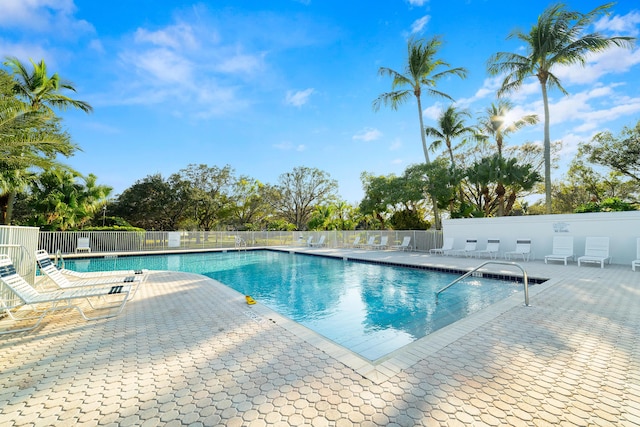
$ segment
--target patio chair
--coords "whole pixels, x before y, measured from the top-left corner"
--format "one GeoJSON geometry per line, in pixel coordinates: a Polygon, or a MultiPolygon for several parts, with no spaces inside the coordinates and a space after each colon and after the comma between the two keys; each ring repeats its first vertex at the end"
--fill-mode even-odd
{"type": "Polygon", "coordinates": [[[632,270],[635,271],[636,271],[636,267],[640,266],[640,238],[637,238],[636,241],[636,259],[632,261],[631,266],[632,264],[632,270]]]}
{"type": "MultiPolygon", "coordinates": [[[[64,268],[62,268],[55,266],[63,275],[81,279],[93,279],[106,276],[137,276],[141,277],[145,276],[149,273],[149,269],[129,270],[113,270],[90,272],[81,272],[64,268]]],[[[36,260],[40,259],[44,260],[46,259],[50,260],[51,257],[46,250],[38,250],[35,252],[36,260]]]]}
{"type": "Polygon", "coordinates": [[[76,253],[84,251],[91,253],[90,243],[90,239],[87,237],[81,237],[77,239],[77,246],[75,250],[76,253]]]}
{"type": "Polygon", "coordinates": [[[465,243],[465,247],[463,249],[453,250],[450,253],[454,255],[463,255],[467,257],[471,257],[476,250],[477,244],[477,239],[467,239],[465,243]]]}
{"type": "Polygon", "coordinates": [[[319,242],[311,242],[308,244],[312,247],[324,247],[325,245],[325,241],[326,237],[325,235],[321,235],[318,241],[319,242]]]}
{"type": "Polygon", "coordinates": [[[312,246],[313,242],[313,236],[310,236],[307,241],[307,246],[310,247],[312,246]]]}
{"type": "Polygon", "coordinates": [[[439,248],[434,248],[429,250],[430,254],[441,254],[446,256],[447,255],[451,253],[454,249],[453,250],[454,242],[454,238],[448,237],[444,239],[443,246],[439,248]]]}
{"type": "Polygon", "coordinates": [[[585,255],[577,258],[578,266],[581,266],[581,263],[599,263],[602,269],[606,260],[610,263],[609,246],[609,237],[586,237],[585,246],[585,255]]]}
{"type": "Polygon", "coordinates": [[[500,239],[488,239],[486,248],[482,250],[478,250],[472,253],[478,257],[487,256],[492,259],[497,259],[499,253],[500,239]]]}
{"type": "Polygon", "coordinates": [[[352,244],[352,248],[357,248],[363,246],[360,243],[360,235],[357,235],[354,240],[352,244]]]}
{"type": "Polygon", "coordinates": [[[372,249],[386,249],[388,246],[388,236],[382,236],[381,239],[380,243],[372,245],[372,249]]]}
{"type": "Polygon", "coordinates": [[[363,248],[373,248],[375,244],[376,237],[374,236],[370,236],[366,244],[362,245],[363,248]]]}
{"type": "Polygon", "coordinates": [[[407,250],[411,251],[412,250],[412,246],[410,245],[411,237],[409,236],[404,236],[402,243],[398,245],[394,245],[390,246],[391,249],[404,251],[407,250]]]}
{"type": "Polygon", "coordinates": [[[516,246],[514,250],[506,252],[504,254],[505,259],[510,260],[514,257],[522,257],[523,261],[529,261],[531,250],[531,239],[516,239],[516,246]]]}
{"type": "Polygon", "coordinates": [[[133,298],[140,284],[146,280],[146,275],[99,277],[87,278],[69,281],[62,273],[51,261],[46,251],[39,250],[35,252],[36,257],[36,261],[41,273],[45,275],[49,279],[60,289],[68,289],[82,287],[97,287],[120,284],[128,284],[134,286],[130,296],[133,298]]]}
{"type": "Polygon", "coordinates": [[[7,296],[8,292],[0,294],[0,306],[12,320],[18,322],[37,319],[36,324],[23,328],[0,331],[0,334],[20,332],[34,329],[38,326],[43,318],[52,311],[71,308],[77,309],[85,320],[97,320],[116,316],[122,311],[129,297],[131,289],[131,285],[121,285],[97,287],[98,286],[60,290],[48,292],[39,292],[17,273],[12,261],[6,254],[0,254],[0,281],[15,297],[7,296]],[[95,310],[101,310],[117,308],[117,312],[94,317],[88,317],[80,306],[73,302],[77,300],[86,300],[91,308],[95,310]],[[123,299],[119,303],[102,306],[97,306],[92,302],[92,298],[108,298],[115,296],[123,299]],[[18,309],[25,309],[31,306],[31,310],[37,315],[20,317],[15,316],[13,310],[18,309]],[[46,305],[45,309],[37,309],[42,305],[46,305]]]}
{"type": "Polygon", "coordinates": [[[552,254],[544,256],[545,265],[549,261],[563,261],[566,266],[568,259],[575,259],[573,236],[554,236],[553,241],[552,254]]]}

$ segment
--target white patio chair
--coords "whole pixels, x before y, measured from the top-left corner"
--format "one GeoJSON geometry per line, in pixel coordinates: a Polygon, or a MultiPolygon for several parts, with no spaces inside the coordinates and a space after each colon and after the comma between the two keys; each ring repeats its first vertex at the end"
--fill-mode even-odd
{"type": "Polygon", "coordinates": [[[581,266],[581,263],[600,263],[600,268],[604,268],[604,264],[607,260],[610,264],[609,245],[609,237],[586,237],[585,246],[585,255],[578,258],[578,266],[581,266]]]}
{"type": "Polygon", "coordinates": [[[402,243],[398,245],[394,245],[390,246],[391,249],[400,250],[404,251],[407,250],[411,251],[412,249],[411,244],[410,246],[411,237],[409,236],[404,236],[402,243]]]}
{"type": "Polygon", "coordinates": [[[362,246],[364,248],[373,248],[375,244],[376,236],[370,236],[367,242],[367,243],[362,246]]]}
{"type": "Polygon", "coordinates": [[[467,239],[465,243],[465,247],[462,249],[455,250],[449,251],[453,255],[463,255],[467,257],[471,257],[476,250],[477,244],[477,239],[473,238],[475,239],[467,239]]]}
{"type": "Polygon", "coordinates": [[[573,236],[553,236],[553,243],[552,254],[544,256],[545,265],[549,261],[563,261],[566,266],[569,259],[575,259],[573,236]]]}
{"type": "Polygon", "coordinates": [[[486,248],[482,250],[478,250],[472,253],[478,257],[487,256],[492,259],[497,259],[499,253],[500,239],[488,239],[486,248]]]}
{"type": "Polygon", "coordinates": [[[636,241],[636,259],[632,261],[631,266],[632,264],[632,270],[635,271],[636,271],[636,267],[639,267],[640,265],[640,238],[637,238],[636,241]]]}
{"type": "Polygon", "coordinates": [[[90,239],[87,237],[81,237],[77,239],[77,246],[75,250],[76,253],[81,252],[91,252],[90,243],[90,239]]]}
{"type": "Polygon", "coordinates": [[[325,235],[321,235],[318,241],[319,242],[311,242],[308,244],[312,247],[324,247],[325,245],[325,241],[326,237],[325,235]]]}
{"type": "Polygon", "coordinates": [[[504,254],[505,259],[510,260],[514,257],[522,257],[523,261],[529,261],[531,252],[531,239],[516,239],[516,246],[514,250],[506,252],[504,254]]]}
{"type": "Polygon", "coordinates": [[[372,245],[372,249],[386,249],[388,246],[388,236],[382,236],[380,242],[380,243],[372,245]]]}
{"type": "Polygon", "coordinates": [[[443,245],[442,247],[438,248],[433,248],[429,250],[430,255],[431,254],[441,254],[446,256],[447,255],[453,251],[454,242],[454,238],[448,237],[444,238],[443,245]]]}
{"type": "MultiPolygon", "coordinates": [[[[89,272],[81,272],[64,268],[63,266],[62,268],[55,266],[63,275],[80,279],[93,279],[106,276],[137,276],[141,277],[145,276],[149,273],[149,269],[127,270],[112,270],[89,272]]],[[[51,257],[46,250],[37,250],[35,253],[36,261],[40,258],[44,260],[45,259],[51,260],[51,257]]]]}
{"type": "Polygon", "coordinates": [[[362,246],[360,243],[360,235],[357,235],[354,240],[352,244],[352,248],[358,248],[362,246]]]}
{"type": "Polygon", "coordinates": [[[70,281],[51,261],[46,251],[39,250],[35,252],[36,257],[36,261],[41,273],[43,274],[60,289],[69,289],[81,287],[101,287],[119,284],[128,284],[134,287],[131,293],[131,299],[135,294],[139,286],[146,280],[147,274],[119,276],[95,276],[91,278],[84,278],[70,281]]]}
{"type": "Polygon", "coordinates": [[[131,289],[131,285],[119,285],[99,287],[98,286],[84,287],[46,292],[39,292],[18,274],[9,256],[0,253],[0,282],[16,296],[14,297],[7,296],[8,292],[0,295],[0,308],[4,310],[11,319],[18,322],[37,319],[35,324],[24,328],[3,330],[0,334],[14,333],[33,329],[37,327],[45,316],[52,311],[71,308],[76,309],[85,320],[97,320],[116,316],[122,311],[129,297],[131,289]],[[72,302],[77,300],[86,300],[92,309],[101,310],[117,308],[117,312],[95,317],[88,317],[80,306],[72,302]],[[103,306],[97,306],[92,302],[93,298],[106,298],[114,297],[123,298],[119,303],[103,306]],[[34,316],[17,317],[14,312],[15,308],[25,309],[31,306],[31,311],[38,314],[34,316]],[[45,305],[46,309],[37,309],[41,305],[45,305]]]}

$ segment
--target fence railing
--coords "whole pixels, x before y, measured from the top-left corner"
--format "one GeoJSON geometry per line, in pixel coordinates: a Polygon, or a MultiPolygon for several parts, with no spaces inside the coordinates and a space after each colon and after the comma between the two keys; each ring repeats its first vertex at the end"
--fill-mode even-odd
{"type": "MultiPolygon", "coordinates": [[[[39,229],[35,227],[0,226],[0,254],[5,254],[10,257],[18,273],[31,283],[34,283],[35,277],[35,260],[34,253],[38,246],[38,237],[39,229]]],[[[11,300],[15,297],[12,292],[7,289],[0,282],[0,294],[4,299],[11,300]]]]}
{"type": "Polygon", "coordinates": [[[425,251],[442,246],[442,232],[435,230],[401,230],[387,231],[361,230],[335,231],[307,231],[303,232],[271,231],[175,231],[171,232],[159,231],[128,232],[122,231],[86,231],[40,232],[38,248],[47,250],[51,254],[57,253],[68,254],[78,252],[78,238],[89,238],[89,246],[92,252],[127,252],[200,249],[234,248],[239,240],[248,247],[291,246],[305,246],[310,236],[316,243],[323,234],[326,247],[351,247],[356,237],[360,235],[360,242],[365,243],[373,235],[379,243],[381,236],[386,236],[390,245],[399,244],[405,236],[411,237],[412,250],[425,251]]]}

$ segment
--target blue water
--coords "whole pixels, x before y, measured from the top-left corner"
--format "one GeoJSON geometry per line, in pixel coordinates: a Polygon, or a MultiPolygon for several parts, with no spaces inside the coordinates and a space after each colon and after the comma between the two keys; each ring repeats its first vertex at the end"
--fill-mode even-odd
{"type": "Polygon", "coordinates": [[[440,295],[436,305],[435,292],[460,275],[425,270],[347,261],[331,258],[270,251],[242,251],[171,255],[161,255],[75,260],[66,260],[66,267],[80,271],[98,271],[114,269],[138,269],[167,270],[197,273],[213,278],[244,294],[250,295],[259,302],[367,358],[374,360],[514,293],[520,291],[522,285],[518,283],[473,277],[456,284],[440,295]]]}

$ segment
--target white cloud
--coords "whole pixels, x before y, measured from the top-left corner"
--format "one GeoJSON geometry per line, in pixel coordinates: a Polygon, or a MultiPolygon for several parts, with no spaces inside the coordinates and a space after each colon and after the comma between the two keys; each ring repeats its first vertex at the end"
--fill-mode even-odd
{"type": "Polygon", "coordinates": [[[423,31],[424,27],[429,23],[430,17],[429,15],[426,15],[419,19],[418,19],[412,23],[411,28],[411,34],[419,33],[423,31]]]}
{"type": "Polygon", "coordinates": [[[594,24],[595,30],[600,32],[603,31],[611,32],[620,35],[627,35],[636,36],[640,31],[640,12],[632,11],[626,15],[618,16],[620,15],[604,16],[594,24]]]}
{"type": "Polygon", "coordinates": [[[272,145],[274,148],[285,151],[294,151],[301,152],[306,150],[306,146],[304,144],[300,144],[296,145],[288,141],[286,141],[281,143],[272,145]]]}
{"type": "Polygon", "coordinates": [[[178,23],[156,31],[149,31],[143,28],[138,28],[133,36],[136,43],[148,43],[159,46],[168,48],[184,50],[193,50],[198,48],[199,44],[194,34],[194,30],[192,26],[182,23],[178,23]]]}
{"type": "Polygon", "coordinates": [[[429,0],[408,0],[408,3],[412,6],[416,6],[420,7],[427,3],[428,3],[429,0]]]}
{"type": "Polygon", "coordinates": [[[443,106],[441,103],[437,102],[436,103],[429,107],[423,109],[423,118],[434,120],[434,121],[438,119],[441,114],[443,110],[443,106]]]}
{"type": "Polygon", "coordinates": [[[378,139],[382,136],[382,132],[377,129],[373,128],[365,128],[357,133],[351,138],[354,140],[359,140],[367,142],[373,141],[378,139]]]}
{"type": "Polygon", "coordinates": [[[285,104],[297,107],[300,107],[308,103],[310,97],[314,92],[314,88],[309,88],[302,91],[287,91],[285,98],[285,104]]]}
{"type": "Polygon", "coordinates": [[[393,140],[389,148],[390,151],[395,151],[401,148],[403,145],[400,139],[397,138],[393,140]]]}
{"type": "Polygon", "coordinates": [[[93,26],[86,21],[77,19],[74,16],[76,9],[73,0],[2,0],[0,3],[0,25],[11,27],[15,27],[28,28],[33,31],[41,33],[52,33],[58,36],[69,37],[76,37],[81,34],[94,32],[93,26]]]}

